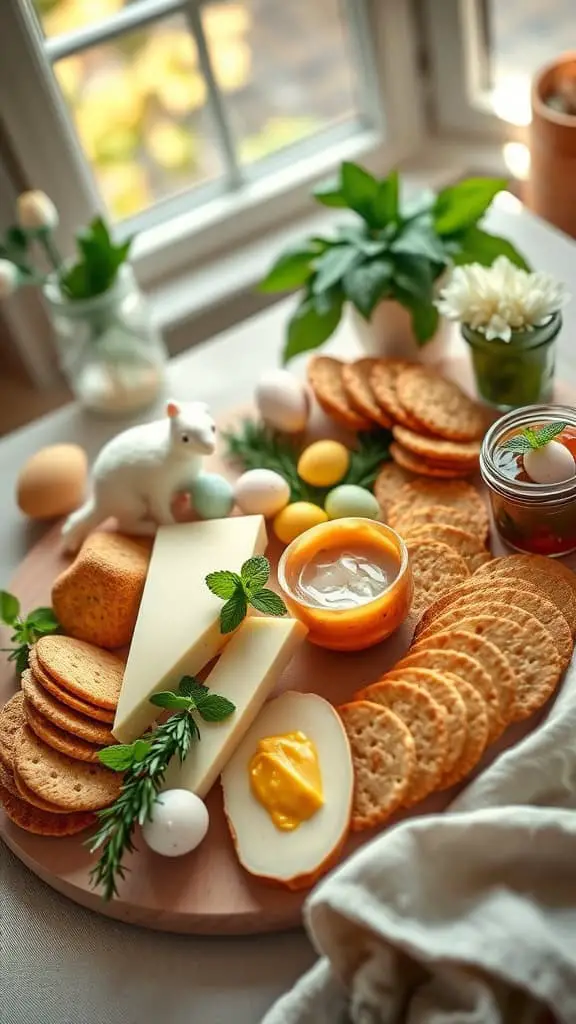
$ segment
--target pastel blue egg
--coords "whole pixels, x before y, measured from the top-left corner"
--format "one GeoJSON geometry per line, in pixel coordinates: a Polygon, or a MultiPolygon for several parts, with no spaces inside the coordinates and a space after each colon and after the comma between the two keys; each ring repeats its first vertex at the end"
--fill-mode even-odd
{"type": "Polygon", "coordinates": [[[371,492],[357,485],[343,484],[332,489],[326,497],[324,508],[330,520],[349,517],[369,518],[377,520],[380,515],[380,509],[377,500],[371,492]]]}
{"type": "Polygon", "coordinates": [[[190,492],[191,499],[195,510],[202,519],[213,519],[227,517],[232,510],[234,503],[234,494],[232,485],[222,475],[215,473],[200,473],[193,483],[190,492]]]}

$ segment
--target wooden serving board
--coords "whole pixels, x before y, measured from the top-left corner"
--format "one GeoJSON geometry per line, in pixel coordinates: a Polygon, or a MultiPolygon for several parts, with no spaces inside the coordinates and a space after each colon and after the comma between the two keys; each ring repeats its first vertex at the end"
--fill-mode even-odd
{"type": "MultiPolygon", "coordinates": [[[[220,786],[216,784],[206,800],[210,817],[209,833],[199,848],[183,858],[166,859],[155,854],[137,837],[137,851],[124,861],[130,870],[120,888],[120,898],[106,903],[90,886],[89,873],[93,860],[82,842],[88,834],[63,839],[35,836],[14,826],[0,810],[0,835],[16,856],[31,870],[53,888],[78,903],[103,915],[158,930],[198,934],[245,934],[277,931],[299,926],[306,891],[294,893],[258,882],[240,868],[224,818],[220,786]]],[[[322,650],[305,642],[279,681],[278,692],[288,689],[315,691],[337,705],[350,699],[355,690],[374,681],[401,657],[409,645],[415,623],[408,621],[392,638],[365,652],[345,654],[322,650]]],[[[70,560],[60,552],[60,524],[56,524],[29,553],[11,581],[10,588],[19,598],[25,611],[40,605],[49,605],[52,581],[70,560]]],[[[490,748],[477,771],[494,759],[498,752],[532,729],[539,719],[533,719],[507,731],[505,740],[490,748]]],[[[5,659],[0,665],[0,706],[10,697],[18,685],[11,665],[5,659]]],[[[454,798],[456,790],[434,795],[409,812],[411,816],[441,810],[454,798]]],[[[312,425],[311,436],[335,436],[335,427],[319,417],[312,425]]],[[[341,859],[374,837],[374,831],[350,838],[341,859]]],[[[219,453],[207,462],[207,468],[232,475],[219,453]]],[[[282,548],[272,539],[267,554],[275,568],[282,548]]],[[[249,409],[233,413],[220,427],[227,427],[249,409]]],[[[398,814],[387,824],[388,828],[408,814],[398,814]]],[[[499,554],[503,549],[495,542],[492,548],[499,554]]]]}

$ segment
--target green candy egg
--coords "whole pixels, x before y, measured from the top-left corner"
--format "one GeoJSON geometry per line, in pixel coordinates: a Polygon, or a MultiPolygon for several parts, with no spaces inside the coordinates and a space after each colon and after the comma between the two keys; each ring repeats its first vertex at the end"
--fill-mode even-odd
{"type": "Polygon", "coordinates": [[[234,505],[234,495],[232,485],[222,476],[216,473],[200,473],[191,486],[190,494],[195,511],[203,519],[214,519],[228,517],[234,505]]]}
{"type": "Polygon", "coordinates": [[[371,492],[357,485],[343,484],[332,489],[328,494],[325,500],[325,510],[330,520],[351,517],[357,517],[373,519],[379,519],[380,510],[377,500],[371,492]]]}

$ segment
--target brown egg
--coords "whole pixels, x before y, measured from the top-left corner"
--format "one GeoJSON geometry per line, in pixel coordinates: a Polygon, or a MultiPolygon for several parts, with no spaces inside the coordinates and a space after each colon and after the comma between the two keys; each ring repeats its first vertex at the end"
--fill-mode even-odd
{"type": "Polygon", "coordinates": [[[17,504],[24,514],[34,519],[49,519],[70,513],[80,505],[85,495],[87,479],[87,457],[85,452],[80,446],[73,444],[58,444],[41,449],[28,459],[21,469],[17,480],[16,495],[17,504]]]}

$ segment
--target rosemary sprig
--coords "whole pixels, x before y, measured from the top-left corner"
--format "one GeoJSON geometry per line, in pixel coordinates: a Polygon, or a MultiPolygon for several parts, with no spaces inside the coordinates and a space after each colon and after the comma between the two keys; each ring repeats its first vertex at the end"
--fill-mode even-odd
{"type": "Polygon", "coordinates": [[[390,444],[392,440],[391,432],[383,428],[358,434],[357,448],[352,450],[349,469],[342,483],[355,484],[368,490],[372,489],[381,467],[384,462],[391,461],[390,444]]]}
{"type": "Polygon", "coordinates": [[[109,900],[118,895],[117,882],[124,878],[127,870],[122,863],[124,855],[134,850],[133,833],[136,826],[150,820],[170,761],[176,755],[182,764],[188,753],[192,742],[200,739],[200,731],[193,713],[197,712],[204,721],[222,721],[235,710],[235,705],[224,697],[209,693],[208,688],[199,683],[192,677],[183,677],[177,691],[165,691],[154,695],[150,701],[155,705],[175,712],[168,720],[156,727],[153,732],[129,744],[109,746],[100,751],[100,759],[108,768],[125,773],[120,795],[112,805],[98,812],[99,828],[86,844],[92,853],[101,848],[100,857],[90,876],[93,887],[102,887],[104,900],[109,900]]]}

